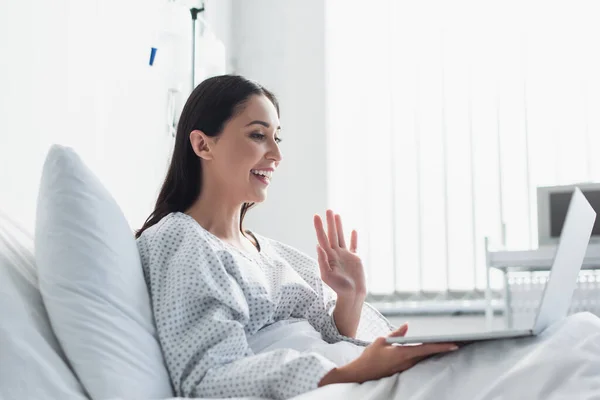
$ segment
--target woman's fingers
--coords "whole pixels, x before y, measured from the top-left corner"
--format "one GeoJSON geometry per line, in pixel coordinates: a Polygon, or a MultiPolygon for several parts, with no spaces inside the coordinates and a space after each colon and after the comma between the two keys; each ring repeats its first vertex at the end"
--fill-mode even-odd
{"type": "Polygon", "coordinates": [[[335,221],[334,214],[332,210],[327,210],[326,212],[326,216],[328,228],[328,235],[330,246],[335,249],[335,248],[339,247],[339,242],[335,221]]]}
{"type": "Polygon", "coordinates": [[[320,245],[317,245],[317,251],[318,263],[320,267],[321,271],[321,275],[323,275],[331,271],[331,268],[328,262],[327,256],[325,251],[322,249],[320,245]]]}
{"type": "Polygon", "coordinates": [[[388,335],[388,337],[402,337],[406,335],[408,328],[408,324],[406,323],[405,323],[399,327],[399,328],[388,335]]]}
{"type": "Polygon", "coordinates": [[[402,348],[406,355],[407,355],[411,358],[415,358],[424,357],[435,354],[440,353],[457,350],[458,348],[454,343],[434,343],[430,344],[426,344],[411,346],[401,346],[397,348],[402,348]]]}
{"type": "Polygon", "coordinates": [[[339,214],[335,214],[335,223],[338,239],[338,243],[340,248],[345,248],[346,246],[342,224],[341,217],[339,214]]]}
{"type": "Polygon", "coordinates": [[[317,236],[319,246],[326,256],[325,259],[328,265],[330,269],[335,263],[336,257],[336,253],[331,247],[323,226],[323,223],[319,215],[314,215],[314,224],[317,236]]]}
{"type": "MultiPolygon", "coordinates": [[[[327,228],[327,234],[325,231],[321,217],[315,213],[314,220],[314,224],[318,239],[319,244],[328,255],[330,255],[332,249],[341,248],[346,248],[346,246],[341,217],[339,214],[334,214],[332,210],[326,210],[327,228]]],[[[351,234],[350,245],[349,251],[356,253],[358,241],[357,237],[357,233],[354,229],[351,234]]]]}
{"type": "Polygon", "coordinates": [[[357,231],[355,230],[353,230],[351,234],[350,249],[350,250],[352,253],[356,253],[357,249],[357,241],[358,243],[357,236],[357,231]]]}
{"type": "Polygon", "coordinates": [[[324,230],[323,223],[319,215],[315,215],[313,220],[315,229],[316,231],[317,237],[320,247],[324,250],[329,248],[330,246],[327,236],[324,230]]]}

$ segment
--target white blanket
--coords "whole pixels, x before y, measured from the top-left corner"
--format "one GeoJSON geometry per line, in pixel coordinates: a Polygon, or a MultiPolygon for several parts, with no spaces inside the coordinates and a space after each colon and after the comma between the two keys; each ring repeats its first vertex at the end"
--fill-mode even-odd
{"type": "Polygon", "coordinates": [[[362,354],[365,348],[349,342],[343,341],[331,344],[323,340],[321,335],[307,320],[301,319],[294,320],[283,320],[264,328],[248,340],[249,345],[252,349],[253,353],[257,354],[285,348],[292,349],[301,352],[315,352],[320,354],[330,360],[338,367],[348,364],[362,354]]]}
{"type": "Polygon", "coordinates": [[[426,360],[402,374],[362,384],[347,384],[329,385],[294,398],[294,400],[329,400],[333,399],[356,400],[388,399],[393,400],[423,400],[466,399],[470,400],[509,399],[547,400],[556,399],[600,399],[600,319],[589,313],[580,313],[569,317],[562,322],[554,325],[537,337],[474,343],[455,352],[426,360]]]}
{"type": "Polygon", "coordinates": [[[550,327],[538,337],[475,343],[449,354],[424,361],[402,374],[360,385],[350,384],[326,386],[310,393],[295,397],[295,400],[329,400],[333,398],[372,400],[376,399],[415,400],[467,399],[472,400],[497,399],[526,399],[530,400],[571,399],[600,399],[600,319],[589,313],[581,313],[569,317],[562,322],[550,327]]]}

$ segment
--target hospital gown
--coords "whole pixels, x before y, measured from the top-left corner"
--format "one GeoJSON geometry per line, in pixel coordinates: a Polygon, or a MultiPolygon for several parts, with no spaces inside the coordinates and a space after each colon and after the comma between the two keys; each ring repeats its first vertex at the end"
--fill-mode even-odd
{"type": "Polygon", "coordinates": [[[319,382],[329,371],[337,366],[333,361],[316,351],[299,351],[292,348],[278,348],[255,354],[248,342],[263,329],[279,321],[290,320],[305,320],[319,333],[325,342],[332,343],[343,341],[364,347],[377,337],[387,335],[394,328],[383,316],[368,304],[364,304],[356,338],[350,338],[339,334],[332,313],[335,303],[335,294],[320,278],[318,265],[315,260],[289,246],[255,234],[261,252],[248,254],[221,240],[203,228],[191,216],[177,212],[165,216],[160,222],[143,232],[137,242],[145,278],[150,292],[155,321],[159,338],[176,396],[201,397],[262,397],[286,399],[317,388],[319,382]]]}

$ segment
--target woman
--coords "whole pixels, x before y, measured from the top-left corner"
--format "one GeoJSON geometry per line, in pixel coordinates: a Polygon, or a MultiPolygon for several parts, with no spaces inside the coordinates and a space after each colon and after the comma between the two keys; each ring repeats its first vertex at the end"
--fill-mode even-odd
{"type": "Polygon", "coordinates": [[[153,212],[137,234],[144,273],[149,288],[159,338],[173,385],[177,396],[206,397],[247,397],[289,398],[327,384],[374,380],[408,369],[426,356],[455,349],[453,344],[434,344],[405,347],[386,345],[385,336],[405,335],[407,326],[394,330],[387,320],[365,302],[366,287],[362,263],[356,254],[357,234],[353,231],[347,246],[339,216],[327,211],[327,234],[319,215],[314,218],[317,241],[317,262],[293,248],[243,229],[243,218],[251,206],[265,200],[272,176],[282,160],[278,104],[272,93],[255,83],[238,76],[219,76],[204,81],[191,94],[181,115],[171,164],[153,212]]]}

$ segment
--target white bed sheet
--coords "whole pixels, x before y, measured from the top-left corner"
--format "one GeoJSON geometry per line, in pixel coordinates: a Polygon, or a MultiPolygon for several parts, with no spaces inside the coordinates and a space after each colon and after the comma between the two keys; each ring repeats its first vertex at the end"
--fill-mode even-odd
{"type": "MultiPolygon", "coordinates": [[[[346,384],[330,385],[296,397],[293,400],[329,400],[333,399],[358,400],[388,399],[393,400],[420,400],[467,399],[471,400],[508,399],[546,400],[553,399],[600,399],[600,319],[589,313],[580,313],[571,316],[559,323],[554,325],[537,337],[475,343],[462,348],[456,352],[426,360],[402,374],[362,384],[346,384]]],[[[237,400],[257,400],[257,398],[245,398],[237,400]]]]}

